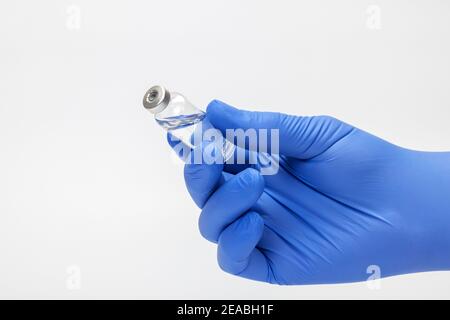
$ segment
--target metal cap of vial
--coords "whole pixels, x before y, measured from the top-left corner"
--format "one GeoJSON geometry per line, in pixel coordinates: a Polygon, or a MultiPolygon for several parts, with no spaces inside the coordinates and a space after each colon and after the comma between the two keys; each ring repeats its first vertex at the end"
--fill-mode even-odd
{"type": "Polygon", "coordinates": [[[165,109],[168,105],[170,101],[170,93],[163,87],[158,85],[150,88],[145,94],[143,100],[143,106],[153,114],[158,113],[165,109]]]}

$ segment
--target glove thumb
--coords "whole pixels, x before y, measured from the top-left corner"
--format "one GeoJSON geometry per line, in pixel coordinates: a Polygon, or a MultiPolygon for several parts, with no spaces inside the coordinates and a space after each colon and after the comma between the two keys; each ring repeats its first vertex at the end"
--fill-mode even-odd
{"type": "MultiPolygon", "coordinates": [[[[207,116],[213,126],[221,131],[226,136],[227,129],[241,129],[245,131],[249,129],[253,129],[257,131],[260,129],[267,129],[268,134],[271,135],[271,129],[277,129],[279,137],[279,153],[300,159],[308,159],[316,156],[323,152],[344,137],[352,132],[355,128],[334,118],[327,116],[314,116],[310,117],[286,115],[286,114],[271,112],[258,112],[241,110],[230,106],[218,100],[214,100],[207,106],[207,116]]],[[[267,142],[272,141],[269,135],[267,142]]],[[[270,145],[267,151],[271,151],[270,145]]]]}

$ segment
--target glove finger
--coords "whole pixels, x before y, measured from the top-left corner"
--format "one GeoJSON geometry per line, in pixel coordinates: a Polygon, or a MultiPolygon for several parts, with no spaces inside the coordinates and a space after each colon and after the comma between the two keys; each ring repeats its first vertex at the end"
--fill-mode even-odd
{"type": "MultiPolygon", "coordinates": [[[[210,146],[217,148],[209,142],[203,142],[202,144],[194,148],[188,157],[189,158],[184,167],[184,179],[189,193],[196,204],[201,208],[202,208],[209,197],[222,182],[223,184],[224,179],[222,175],[223,169],[223,163],[220,162],[216,163],[208,164],[203,161],[198,161],[194,160],[196,152],[202,155],[204,150],[208,149],[210,146]]],[[[213,152],[220,152],[217,149],[213,152]]]]}
{"type": "Polygon", "coordinates": [[[266,259],[256,247],[263,234],[264,226],[264,221],[258,213],[250,211],[232,223],[221,233],[219,238],[217,255],[219,266],[226,272],[255,280],[266,281],[268,273],[268,267],[266,259]]]}
{"type": "Polygon", "coordinates": [[[218,188],[209,198],[202,210],[199,220],[199,228],[203,237],[213,242],[217,242],[220,234],[224,228],[230,224],[250,208],[256,202],[263,192],[264,186],[264,180],[257,170],[249,168],[234,176],[218,188]]]}
{"type": "Polygon", "coordinates": [[[354,127],[351,126],[331,117],[325,116],[308,117],[294,116],[272,112],[254,112],[241,110],[237,109],[217,100],[213,100],[208,106],[207,111],[207,116],[214,127],[222,131],[226,137],[226,129],[241,129],[245,131],[249,129],[267,129],[267,152],[276,154],[278,152],[285,155],[302,159],[309,159],[325,151],[335,143],[353,131],[354,127]],[[271,129],[278,129],[279,141],[274,141],[278,148],[271,145],[271,129]]]}

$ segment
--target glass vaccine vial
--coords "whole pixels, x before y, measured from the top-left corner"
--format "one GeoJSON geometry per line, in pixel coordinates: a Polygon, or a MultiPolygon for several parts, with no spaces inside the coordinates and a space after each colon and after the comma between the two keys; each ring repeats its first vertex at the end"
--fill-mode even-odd
{"type": "MultiPolygon", "coordinates": [[[[174,137],[179,140],[192,149],[195,147],[195,140],[192,135],[200,130],[202,134],[204,131],[213,127],[206,117],[206,113],[196,107],[185,98],[182,94],[175,92],[170,92],[162,86],[157,85],[150,88],[145,94],[143,100],[144,107],[153,114],[157,123],[174,137]]],[[[227,161],[234,153],[235,145],[221,137],[223,161],[227,161]]]]}

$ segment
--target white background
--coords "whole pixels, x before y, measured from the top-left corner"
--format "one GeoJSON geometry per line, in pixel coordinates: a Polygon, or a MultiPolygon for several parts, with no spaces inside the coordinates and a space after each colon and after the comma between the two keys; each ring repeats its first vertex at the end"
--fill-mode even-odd
{"type": "Polygon", "coordinates": [[[153,84],[161,84],[183,93],[198,106],[203,107],[213,98],[218,98],[240,107],[305,115],[329,114],[405,147],[426,150],[450,150],[450,58],[450,2],[445,0],[336,1],[252,0],[70,1],[3,0],[0,4],[0,298],[7,298],[307,298],[450,298],[450,271],[402,276],[383,280],[381,290],[368,290],[366,283],[334,285],[281,287],[248,281],[223,273],[216,264],[215,246],[202,239],[197,230],[198,211],[185,190],[181,166],[174,164],[164,134],[140,103],[145,90],[153,84]],[[373,8],[381,10],[381,21],[373,20],[373,8]]]}

